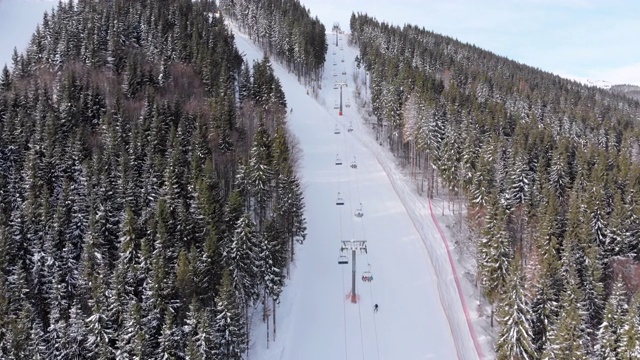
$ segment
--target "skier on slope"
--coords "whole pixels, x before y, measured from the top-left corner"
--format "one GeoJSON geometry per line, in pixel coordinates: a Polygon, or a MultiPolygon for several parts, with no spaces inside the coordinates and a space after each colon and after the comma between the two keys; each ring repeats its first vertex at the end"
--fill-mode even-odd
{"type": "Polygon", "coordinates": [[[377,313],[378,311],[378,304],[375,304],[374,307],[374,313],[377,313]]]}

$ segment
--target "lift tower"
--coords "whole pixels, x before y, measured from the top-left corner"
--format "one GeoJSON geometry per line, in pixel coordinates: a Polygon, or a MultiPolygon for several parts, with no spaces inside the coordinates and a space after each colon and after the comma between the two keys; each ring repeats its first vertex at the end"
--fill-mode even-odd
{"type": "Polygon", "coordinates": [[[339,117],[343,115],[343,108],[342,93],[342,89],[343,87],[347,87],[347,83],[345,82],[337,82],[336,81],[335,86],[339,87],[340,91],[339,113],[339,117]]]}
{"type": "Polygon", "coordinates": [[[340,26],[338,22],[334,22],[332,29],[332,30],[335,34],[335,37],[336,41],[335,43],[336,45],[337,48],[339,44],[338,41],[339,34],[341,31],[340,26]]]}
{"type": "MultiPolygon", "coordinates": [[[[340,249],[341,253],[344,253],[350,251],[352,252],[352,285],[350,294],[350,298],[352,303],[357,303],[356,284],[356,251],[366,254],[367,251],[366,240],[342,240],[342,245],[340,249]]],[[[346,265],[346,262],[341,263],[346,265]]]]}

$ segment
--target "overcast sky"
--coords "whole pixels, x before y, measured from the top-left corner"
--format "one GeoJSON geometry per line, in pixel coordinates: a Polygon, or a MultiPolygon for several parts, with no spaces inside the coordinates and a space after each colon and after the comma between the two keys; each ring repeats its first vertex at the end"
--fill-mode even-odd
{"type": "Polygon", "coordinates": [[[10,67],[12,51],[14,47],[18,47],[19,53],[23,51],[28,43],[38,23],[41,22],[44,12],[50,9],[57,4],[57,1],[43,0],[0,0],[0,69],[6,62],[10,67]]]}
{"type": "MultiPolygon", "coordinates": [[[[640,35],[640,1],[636,0],[301,0],[303,4],[322,20],[329,30],[334,21],[339,21],[344,30],[348,30],[348,22],[352,12],[364,12],[377,18],[398,25],[409,23],[467,42],[517,61],[568,77],[640,85],[640,47],[637,42],[640,35]]],[[[11,53],[14,45],[23,50],[44,11],[56,4],[58,0],[0,0],[0,64],[10,61],[11,53]]]]}
{"type": "Polygon", "coordinates": [[[330,30],[332,22],[339,21],[343,29],[348,31],[350,12],[362,12],[396,25],[411,24],[473,44],[508,58],[564,76],[622,83],[640,84],[640,1],[636,0],[301,0],[330,30]]]}

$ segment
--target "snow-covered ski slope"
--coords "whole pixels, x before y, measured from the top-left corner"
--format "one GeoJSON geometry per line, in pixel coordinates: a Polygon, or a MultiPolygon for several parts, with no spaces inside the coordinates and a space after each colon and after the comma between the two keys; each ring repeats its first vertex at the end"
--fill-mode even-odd
{"type": "MultiPolygon", "coordinates": [[[[452,272],[441,238],[427,210],[411,204],[411,192],[407,186],[401,186],[392,160],[379,147],[358,115],[352,93],[355,49],[348,47],[344,34],[342,48],[330,45],[325,72],[325,79],[318,101],[306,93],[307,89],[282,67],[273,61],[275,73],[281,81],[289,107],[294,109],[289,116],[289,126],[298,138],[302,152],[301,175],[305,190],[308,236],[305,244],[297,248],[297,257],[277,311],[277,337],[266,344],[266,326],[258,315],[253,317],[250,359],[306,360],[349,359],[479,359],[453,279],[452,272]],[[347,253],[349,265],[338,265],[341,240],[367,240],[368,253],[357,255],[357,303],[351,303],[349,296],[351,285],[351,255],[347,253]],[[352,85],[343,89],[344,99],[348,99],[351,105],[340,117],[333,105],[339,93],[333,86],[336,79],[352,85]],[[362,282],[362,274],[369,269],[374,279],[370,282],[362,282]],[[335,205],[339,191],[345,202],[343,206],[335,205]],[[361,219],[354,215],[361,203],[364,215],[361,219]],[[379,312],[373,313],[374,304],[379,304],[379,312]],[[336,165],[336,154],[342,161],[342,165],[336,165]],[[416,224],[415,215],[423,218],[416,224]],[[337,126],[341,134],[333,133],[337,126]],[[349,166],[355,161],[357,169],[349,166]]],[[[263,54],[248,37],[234,29],[237,46],[250,63],[262,59],[263,54]]]]}

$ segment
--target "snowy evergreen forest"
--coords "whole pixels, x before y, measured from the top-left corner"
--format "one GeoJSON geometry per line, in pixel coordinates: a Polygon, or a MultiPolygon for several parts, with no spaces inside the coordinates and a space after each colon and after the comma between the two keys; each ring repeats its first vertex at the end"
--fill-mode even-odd
{"type": "Polygon", "coordinates": [[[322,79],[323,69],[328,48],[328,44],[326,40],[326,29],[317,17],[312,19],[309,10],[304,7],[296,0],[220,0],[220,7],[252,40],[276,58],[301,80],[312,82],[318,82],[322,79]]]}
{"type": "Polygon", "coordinates": [[[286,99],[267,57],[253,64],[244,63],[234,44],[233,36],[217,13],[214,2],[182,0],[97,1],[77,0],[70,4],[61,1],[55,11],[45,15],[24,54],[14,53],[12,65],[0,73],[0,359],[242,359],[248,344],[248,311],[257,305],[264,310],[266,321],[275,320],[275,307],[297,244],[305,240],[304,200],[298,177],[296,143],[286,126],[286,99]]]}
{"type": "Polygon", "coordinates": [[[633,296],[638,285],[621,276],[615,264],[640,261],[640,127],[638,123],[640,103],[636,100],[593,87],[588,87],[498,56],[471,45],[412,26],[392,26],[362,14],[352,14],[351,21],[352,41],[361,51],[356,63],[370,73],[372,111],[379,121],[374,125],[380,136],[419,182],[426,182],[426,193],[431,196],[445,187],[452,202],[463,201],[467,209],[467,220],[477,252],[478,285],[492,306],[491,320],[499,327],[496,348],[498,359],[640,359],[639,296],[633,296]]]}

